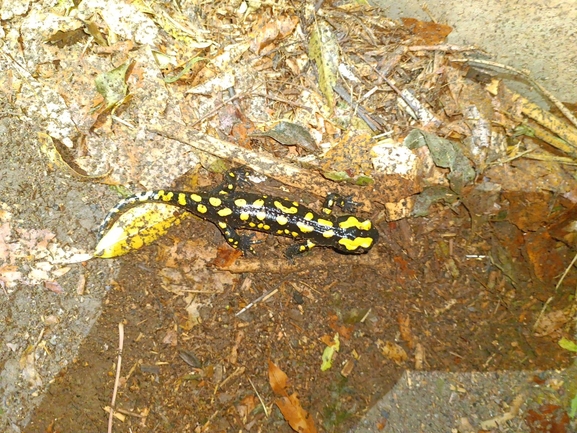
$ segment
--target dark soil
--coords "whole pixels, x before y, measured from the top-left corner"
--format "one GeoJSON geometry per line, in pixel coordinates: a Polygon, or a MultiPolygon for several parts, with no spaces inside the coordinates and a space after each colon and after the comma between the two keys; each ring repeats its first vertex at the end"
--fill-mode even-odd
{"type": "MultiPolygon", "coordinates": [[[[115,420],[113,432],[154,432],[195,431],[226,432],[253,431],[292,431],[275,405],[267,370],[270,359],[289,376],[292,391],[297,392],[302,406],[313,416],[320,431],[342,432],[354,425],[370,406],[390,389],[405,368],[414,368],[416,346],[420,344],[424,351],[424,370],[475,371],[561,368],[570,362],[568,352],[557,347],[558,334],[538,337],[531,330],[546,300],[555,292],[544,285],[523,283],[515,286],[485,258],[466,258],[466,254],[489,255],[493,241],[491,226],[481,233],[470,233],[467,214],[440,209],[433,216],[395,224],[380,224],[381,242],[371,253],[382,257],[382,266],[352,266],[349,258],[325,249],[311,252],[326,260],[324,268],[307,269],[307,256],[297,260],[301,270],[290,274],[244,274],[236,286],[223,293],[199,295],[203,303],[212,306],[201,310],[201,323],[187,331],[182,326],[186,322],[185,301],[159,287],[156,244],[122,259],[118,279],[111,284],[99,321],[83,344],[75,361],[58,376],[25,432],[105,432],[109,415],[102,409],[110,404],[117,360],[118,323],[123,322],[125,331],[121,381],[115,406],[130,413],[124,422],[115,420]],[[319,369],[325,344],[319,338],[339,332],[341,346],[332,369],[323,372],[319,369]],[[383,355],[379,347],[382,342],[395,342],[406,350],[409,360],[397,362],[383,355]],[[279,292],[237,317],[236,313],[261,295],[278,287],[279,292]],[[352,371],[346,377],[340,373],[347,360],[353,363],[352,371]],[[269,415],[264,412],[258,398],[266,404],[269,415]]],[[[221,241],[210,223],[189,220],[170,234],[176,238],[203,236],[221,241]]],[[[261,260],[280,255],[267,245],[259,245],[256,250],[261,260]]],[[[567,306],[570,293],[561,288],[553,303],[567,306]]],[[[157,243],[171,243],[170,237],[157,243]]]]}

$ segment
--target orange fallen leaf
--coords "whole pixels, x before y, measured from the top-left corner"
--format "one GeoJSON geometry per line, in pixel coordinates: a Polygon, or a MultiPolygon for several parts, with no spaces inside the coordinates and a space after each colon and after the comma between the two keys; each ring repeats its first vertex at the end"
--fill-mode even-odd
{"type": "Polygon", "coordinates": [[[317,431],[312,418],[301,406],[296,393],[294,393],[287,397],[283,397],[275,399],[275,403],[293,430],[300,433],[316,433],[317,431]]]}
{"type": "Polygon", "coordinates": [[[280,398],[275,399],[275,403],[293,430],[300,433],[317,433],[313,418],[309,415],[307,411],[303,409],[296,393],[294,393],[289,396],[287,391],[288,377],[279,367],[269,360],[269,366],[268,370],[269,376],[269,382],[274,393],[280,396],[280,398]]]}
{"type": "Polygon", "coordinates": [[[445,39],[452,31],[452,27],[442,24],[431,22],[420,21],[413,18],[401,18],[404,25],[413,31],[415,38],[415,43],[418,43],[432,45],[442,43],[445,39]]]}
{"type": "Polygon", "coordinates": [[[269,382],[273,391],[276,395],[289,397],[286,389],[288,381],[288,376],[277,366],[269,360],[269,366],[268,370],[269,378],[269,382]]]}
{"type": "Polygon", "coordinates": [[[408,359],[408,356],[404,349],[399,345],[393,342],[388,341],[384,343],[380,338],[377,342],[377,346],[381,351],[384,356],[393,361],[397,364],[400,365],[408,359]]]}
{"type": "Polygon", "coordinates": [[[411,330],[410,323],[410,316],[404,316],[400,314],[397,319],[399,326],[401,338],[407,343],[409,349],[413,349],[415,345],[414,337],[411,330]]]}

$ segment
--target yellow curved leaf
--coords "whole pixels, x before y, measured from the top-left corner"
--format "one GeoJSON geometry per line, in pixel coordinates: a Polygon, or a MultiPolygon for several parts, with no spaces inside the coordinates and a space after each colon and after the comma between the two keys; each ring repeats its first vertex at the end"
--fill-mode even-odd
{"type": "Polygon", "coordinates": [[[184,212],[174,206],[158,203],[146,203],[139,206],[129,209],[119,217],[101,239],[96,247],[94,256],[102,258],[111,258],[120,256],[150,244],[160,237],[166,234],[169,228],[174,225],[177,225],[184,219],[192,214],[184,212]]]}

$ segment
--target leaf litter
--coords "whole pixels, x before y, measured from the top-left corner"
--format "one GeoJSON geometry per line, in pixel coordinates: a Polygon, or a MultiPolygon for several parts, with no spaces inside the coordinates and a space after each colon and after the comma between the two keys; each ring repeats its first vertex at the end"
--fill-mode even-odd
{"type": "MultiPolygon", "coordinates": [[[[573,256],[576,197],[575,157],[577,146],[575,119],[562,108],[562,119],[508,89],[503,73],[511,68],[478,59],[486,55],[476,48],[444,45],[449,26],[410,20],[393,22],[369,7],[350,4],[314,10],[310,4],[297,11],[291,3],[233,4],[116,3],[103,0],[92,0],[66,6],[66,2],[13,14],[23,30],[7,33],[2,48],[1,69],[10,70],[12,79],[0,81],[2,89],[40,127],[45,137],[60,141],[71,152],[65,158],[82,168],[76,171],[88,179],[114,185],[131,185],[134,189],[168,187],[179,181],[194,190],[200,162],[205,169],[241,163],[286,185],[282,192],[315,203],[331,189],[356,198],[365,212],[372,212],[386,238],[374,261],[357,264],[378,273],[388,268],[380,260],[403,265],[393,271],[395,284],[407,291],[405,304],[421,314],[435,311],[442,317],[461,307],[477,313],[491,306],[499,318],[514,307],[524,326],[541,317],[535,335],[558,339],[569,332],[567,315],[573,303],[574,270],[559,289],[552,290],[573,256]],[[481,285],[477,292],[443,295],[442,280],[465,280],[469,270],[481,285]],[[430,305],[419,301],[410,289],[416,275],[432,286],[439,299],[430,305]],[[497,267],[500,277],[485,276],[485,267],[497,267]],[[108,71],[118,71],[116,78],[103,80],[108,71]],[[21,38],[27,55],[16,49],[21,38]],[[305,144],[294,148],[282,144],[305,144]]],[[[159,285],[182,303],[176,319],[185,335],[166,327],[164,337],[169,346],[199,338],[188,333],[227,313],[211,314],[216,297],[241,284],[243,267],[235,274],[206,267],[221,255],[214,247],[215,232],[196,221],[194,237],[184,239],[182,231],[169,231],[163,239],[151,238],[158,241],[154,255],[145,248],[138,257],[157,268],[159,285]]],[[[19,230],[6,212],[0,228],[0,280],[7,291],[21,281],[45,281],[57,292],[58,263],[83,252],[60,248],[48,232],[19,230]],[[47,262],[22,272],[23,256],[47,262]]],[[[403,366],[409,359],[441,365],[462,361],[436,358],[432,348],[431,331],[398,314],[402,341],[393,341],[393,333],[376,333],[365,341],[366,359],[380,354],[380,362],[403,366]]],[[[297,305],[278,326],[277,338],[292,334],[286,327],[326,335],[335,324],[316,316],[318,329],[306,328],[299,317],[307,312],[288,288],[268,274],[263,274],[263,287],[279,283],[284,305],[297,305]]],[[[277,384],[275,403],[295,431],[311,431],[324,403],[308,415],[296,396],[277,384]]],[[[295,274],[321,288],[324,279],[350,278],[357,272],[336,267],[333,275],[323,274],[323,262],[306,259],[295,274]]],[[[303,352],[318,367],[324,350],[313,336],[300,335],[291,342],[303,352]]],[[[249,336],[228,346],[235,364],[243,362],[242,350],[263,351],[261,340],[249,336]]],[[[246,425],[261,420],[253,395],[244,395],[238,408],[246,425]]],[[[202,431],[222,422],[209,415],[210,407],[201,406],[202,431]]],[[[264,258],[242,259],[245,272],[265,269],[264,258]]],[[[388,315],[381,310],[354,327],[375,326],[388,315]]],[[[341,341],[345,359],[355,351],[354,339],[341,341]]],[[[253,288],[238,296],[256,299],[261,294],[253,288]]],[[[333,376],[335,398],[346,394],[333,376]]],[[[220,269],[230,267],[235,257],[222,259],[220,269]]],[[[203,365],[204,377],[211,379],[213,366],[203,365]]],[[[380,283],[365,276],[359,280],[378,288],[380,283]]],[[[174,222],[161,219],[162,235],[174,222]]],[[[212,357],[209,335],[203,356],[212,357]]],[[[207,185],[217,177],[203,170],[207,185]]],[[[503,338],[516,338],[504,331],[494,331],[503,338]]],[[[224,393],[219,400],[224,409],[229,397],[224,393]]],[[[329,289],[322,296],[343,296],[329,289]]],[[[262,255],[274,265],[273,252],[262,255]]],[[[307,383],[301,382],[300,393],[307,392],[307,383]]],[[[65,172],[69,164],[54,164],[65,172]]],[[[380,297],[375,307],[384,308],[380,297]]],[[[234,326],[251,326],[241,321],[234,326]]]]}

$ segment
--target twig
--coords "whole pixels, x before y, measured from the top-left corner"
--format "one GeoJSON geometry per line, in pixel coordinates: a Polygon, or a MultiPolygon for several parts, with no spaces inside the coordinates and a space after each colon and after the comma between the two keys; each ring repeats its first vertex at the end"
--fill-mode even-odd
{"type": "Polygon", "coordinates": [[[551,302],[554,298],[554,296],[550,296],[544,305],[534,325],[533,326],[533,331],[535,331],[539,324],[543,316],[546,309],[551,302]]]}
{"type": "MultiPolygon", "coordinates": [[[[360,208],[364,211],[371,212],[374,202],[389,201],[399,201],[397,189],[381,190],[377,191],[371,188],[361,188],[333,182],[320,177],[310,170],[304,169],[295,164],[291,164],[265,151],[258,152],[246,149],[233,143],[221,140],[194,129],[184,128],[180,125],[167,119],[163,121],[163,125],[153,125],[146,127],[148,131],[169,139],[176,140],[198,150],[238,164],[248,166],[255,172],[275,179],[287,185],[302,189],[305,184],[310,193],[323,197],[330,193],[337,193],[344,196],[351,195],[355,201],[361,204],[360,208]],[[311,184],[311,177],[315,178],[311,184]]],[[[406,188],[411,189],[413,185],[406,181],[406,188]]],[[[403,191],[404,194],[412,194],[408,192],[403,191]]]]}
{"type": "Polygon", "coordinates": [[[421,45],[409,46],[407,49],[412,52],[417,51],[442,51],[452,52],[475,51],[482,51],[479,47],[475,46],[463,46],[447,44],[442,44],[438,45],[421,45]]]}
{"type": "Polygon", "coordinates": [[[556,286],[555,289],[556,293],[569,271],[577,261],[577,254],[576,254],[569,265],[565,270],[559,281],[556,286]]]}
{"type": "Polygon", "coordinates": [[[256,93],[258,94],[254,94],[254,96],[262,97],[268,99],[276,101],[283,103],[300,108],[304,109],[310,113],[312,113],[313,110],[311,108],[304,105],[278,96],[262,93],[256,93]]]}
{"type": "Polygon", "coordinates": [[[264,302],[266,300],[278,292],[279,288],[276,288],[264,294],[258,298],[247,305],[245,307],[235,314],[235,316],[239,316],[240,315],[258,303],[262,301],[264,302]]]}
{"type": "Polygon", "coordinates": [[[122,361],[123,342],[124,336],[124,329],[123,324],[121,321],[118,326],[119,330],[119,344],[117,365],[116,374],[114,385],[113,394],[110,407],[108,426],[108,433],[112,433],[112,429],[114,413],[114,409],[117,392],[118,387],[120,378],[121,365],[122,361]]]}
{"type": "Polygon", "coordinates": [[[336,93],[351,106],[356,113],[367,125],[373,132],[382,131],[381,125],[375,120],[371,116],[365,108],[361,105],[354,102],[351,95],[341,84],[337,83],[333,88],[336,93]]]}
{"type": "Polygon", "coordinates": [[[218,105],[212,110],[211,111],[195,121],[189,125],[191,128],[195,126],[205,120],[211,117],[217,113],[225,106],[234,101],[238,99],[246,96],[246,94],[244,93],[240,93],[231,97],[225,101],[218,105]]]}
{"type": "Polygon", "coordinates": [[[248,380],[255,392],[262,406],[266,417],[270,416],[269,415],[268,410],[262,398],[258,392],[256,388],[250,378],[248,376],[248,380]]]}
{"type": "Polygon", "coordinates": [[[215,396],[219,389],[221,389],[227,384],[234,379],[238,377],[244,373],[246,369],[246,367],[238,367],[237,369],[226,378],[218,384],[215,387],[213,395],[211,400],[211,404],[214,403],[215,396]]]}

